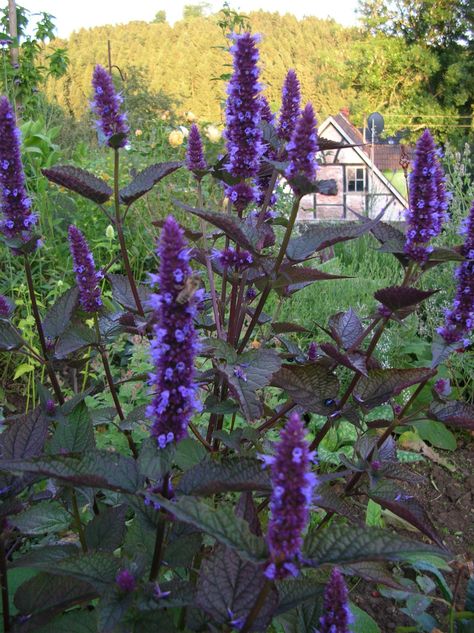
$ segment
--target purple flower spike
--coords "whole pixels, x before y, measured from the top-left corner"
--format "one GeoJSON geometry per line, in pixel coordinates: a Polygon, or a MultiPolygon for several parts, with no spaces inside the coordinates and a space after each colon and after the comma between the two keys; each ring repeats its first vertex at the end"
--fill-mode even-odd
{"type": "Polygon", "coordinates": [[[253,263],[253,258],[250,252],[243,250],[238,251],[232,247],[229,247],[220,251],[214,250],[212,257],[220,263],[223,268],[230,268],[240,272],[249,267],[249,265],[253,263]]]}
{"type": "Polygon", "coordinates": [[[136,587],[136,582],[135,578],[131,572],[126,569],[121,569],[117,574],[116,578],[116,582],[120,590],[125,593],[130,593],[134,591],[136,587]]]}
{"type": "Polygon", "coordinates": [[[449,344],[458,342],[463,340],[467,345],[469,341],[466,337],[474,328],[474,201],[469,214],[463,225],[462,232],[465,236],[465,241],[461,249],[461,254],[467,259],[456,269],[455,276],[457,283],[457,290],[452,309],[447,312],[444,326],[437,331],[444,339],[449,344]]]}
{"type": "Polygon", "coordinates": [[[309,102],[304,109],[297,123],[293,134],[291,140],[287,145],[288,156],[290,163],[286,171],[287,178],[293,178],[298,175],[304,175],[308,180],[314,181],[316,173],[316,164],[315,155],[318,150],[316,120],[312,106],[309,102]]]}
{"type": "Polygon", "coordinates": [[[92,83],[94,90],[94,99],[90,104],[98,117],[97,124],[98,128],[105,138],[105,142],[111,147],[117,149],[123,147],[127,144],[127,136],[129,129],[125,114],[120,112],[120,108],[123,101],[122,97],[116,92],[112,79],[106,70],[100,65],[96,65],[94,69],[92,83]]]}
{"type": "Polygon", "coordinates": [[[160,264],[159,274],[151,277],[158,282],[160,294],[152,294],[150,304],[154,310],[154,338],[151,343],[151,354],[155,372],[150,375],[150,383],[153,389],[153,400],[147,411],[147,415],[153,421],[151,435],[156,438],[158,447],[165,448],[167,444],[181,441],[187,434],[187,428],[193,413],[201,408],[196,396],[197,387],[194,382],[194,359],[197,349],[196,335],[193,320],[196,313],[196,304],[202,300],[204,290],[200,289],[192,296],[186,292],[187,280],[192,273],[189,263],[190,257],[183,230],[171,215],[164,222],[158,249],[160,264]]]}
{"type": "Polygon", "coordinates": [[[25,242],[32,238],[32,231],[38,220],[37,214],[31,212],[31,201],[27,194],[25,186],[25,179],[20,151],[20,131],[17,127],[13,109],[6,97],[0,97],[0,186],[1,210],[3,217],[0,222],[0,229],[8,239],[18,238],[25,242]]]}
{"type": "Polygon", "coordinates": [[[286,76],[282,91],[282,102],[279,120],[278,136],[283,140],[290,141],[294,132],[300,112],[301,102],[299,81],[294,70],[290,69],[286,76]]]}
{"type": "Polygon", "coordinates": [[[82,309],[86,312],[91,313],[95,313],[102,307],[101,292],[99,284],[103,277],[103,273],[96,271],[93,256],[83,235],[79,229],[73,225],[70,225],[68,231],[69,242],[74,265],[73,267],[76,277],[76,281],[79,288],[79,298],[82,309]]]}
{"type": "Polygon", "coordinates": [[[273,489],[270,502],[271,516],[268,529],[268,539],[271,561],[265,572],[266,576],[271,579],[279,579],[299,574],[294,561],[300,554],[303,541],[302,534],[309,520],[309,508],[312,502],[313,490],[317,482],[316,476],[311,472],[311,465],[314,455],[305,439],[305,428],[298,414],[294,413],[281,433],[281,439],[276,448],[275,457],[264,456],[265,463],[271,465],[271,477],[273,489]]]}
{"type": "Polygon", "coordinates": [[[445,189],[445,179],[443,170],[439,162],[439,152],[428,129],[426,129],[417,142],[415,152],[415,158],[412,171],[409,177],[409,208],[406,213],[407,227],[407,238],[405,246],[405,253],[412,259],[420,264],[425,263],[433,247],[426,246],[430,240],[440,234],[443,222],[447,221],[448,195],[445,189]]]}
{"type": "Polygon", "coordinates": [[[188,140],[188,143],[186,155],[186,165],[189,171],[195,172],[196,171],[202,171],[207,169],[207,165],[204,158],[201,137],[197,125],[193,124],[190,129],[188,140]]]}
{"type": "MultiPolygon", "coordinates": [[[[261,158],[266,147],[262,141],[263,135],[260,128],[261,114],[261,98],[259,94],[261,87],[258,81],[259,71],[257,64],[259,57],[257,46],[258,37],[249,33],[245,33],[234,37],[234,43],[230,50],[233,56],[233,67],[234,71],[227,89],[228,97],[226,107],[226,117],[227,125],[225,135],[229,157],[227,167],[231,175],[242,180],[256,176],[258,172],[261,158]]],[[[247,191],[244,195],[240,190],[237,202],[245,205],[254,198],[247,191]]],[[[232,190],[228,194],[232,201],[232,190]]]]}
{"type": "Polygon", "coordinates": [[[4,296],[0,294],[0,317],[8,318],[10,315],[12,311],[12,306],[9,300],[4,296]]]}
{"type": "Polygon", "coordinates": [[[265,96],[262,95],[260,98],[260,104],[261,120],[266,121],[267,123],[274,124],[275,116],[272,112],[269,104],[265,96]]]}
{"type": "Polygon", "coordinates": [[[337,568],[333,568],[324,593],[324,614],[320,619],[320,629],[315,633],[350,633],[349,625],[353,622],[353,618],[348,605],[348,591],[343,577],[341,573],[337,568]]]}

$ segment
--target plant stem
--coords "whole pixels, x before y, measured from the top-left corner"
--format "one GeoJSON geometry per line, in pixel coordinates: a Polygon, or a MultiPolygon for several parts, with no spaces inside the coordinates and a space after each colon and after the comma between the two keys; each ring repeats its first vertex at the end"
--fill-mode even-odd
{"type": "Polygon", "coordinates": [[[242,629],[241,628],[241,633],[248,633],[255,620],[262,608],[269,593],[272,586],[272,582],[265,580],[264,584],[261,590],[258,595],[256,600],[246,620],[242,629]]]}
{"type": "Polygon", "coordinates": [[[87,553],[88,549],[82,524],[79,510],[76,492],[74,488],[71,489],[72,508],[78,534],[81,546],[83,553],[87,553]]]}
{"type": "MultiPolygon", "coordinates": [[[[160,510],[160,516],[157,527],[153,557],[150,571],[149,580],[154,582],[158,576],[162,558],[163,549],[166,527],[166,515],[160,510]]],[[[169,490],[170,472],[164,475],[163,482],[163,497],[168,498],[169,494],[169,490]]]]}
{"type": "MultiPolygon", "coordinates": [[[[121,421],[125,421],[125,416],[119,399],[108,359],[107,351],[101,341],[101,337],[97,313],[94,313],[94,322],[96,330],[98,342],[98,348],[102,361],[107,381],[114,403],[118,415],[121,421]]],[[[126,429],[122,431],[126,438],[130,449],[135,459],[138,457],[138,450],[132,436],[131,431],[126,429]]]]}
{"type": "Polygon", "coordinates": [[[115,216],[115,223],[124,265],[132,294],[139,314],[143,317],[145,316],[134,277],[130,263],[124,235],[120,208],[119,185],[119,149],[114,149],[114,194],[115,216]]]}
{"type": "Polygon", "coordinates": [[[3,535],[0,535],[0,577],[2,600],[3,626],[4,632],[7,633],[11,630],[10,624],[9,601],[8,579],[7,572],[7,566],[5,546],[3,535]]]}
{"type": "Polygon", "coordinates": [[[24,264],[28,288],[32,310],[44,359],[49,378],[59,404],[64,404],[64,397],[60,385],[50,361],[48,358],[48,351],[42,323],[36,299],[32,274],[31,266],[27,253],[24,256],[24,264]]]}

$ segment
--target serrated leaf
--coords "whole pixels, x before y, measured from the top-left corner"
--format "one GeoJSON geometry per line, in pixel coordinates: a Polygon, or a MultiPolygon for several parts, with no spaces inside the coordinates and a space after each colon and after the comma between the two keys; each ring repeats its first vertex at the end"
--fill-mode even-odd
{"type": "Polygon", "coordinates": [[[73,610],[69,612],[57,617],[46,625],[46,626],[34,629],[36,633],[65,633],[67,630],[67,633],[97,633],[97,615],[95,611],[83,611],[73,610]]]}
{"type": "Polygon", "coordinates": [[[125,187],[120,190],[120,201],[125,204],[129,205],[141,197],[149,191],[161,180],[178,169],[182,166],[182,162],[172,162],[158,163],[151,165],[136,175],[134,179],[125,187]]]}
{"type": "MultiPolygon", "coordinates": [[[[320,281],[340,279],[346,279],[348,276],[336,275],[332,274],[307,266],[297,266],[290,264],[283,264],[280,269],[276,280],[272,282],[272,287],[278,292],[286,292],[286,288],[301,284],[308,284],[316,281],[320,281]]],[[[256,280],[256,284],[258,287],[266,285],[268,281],[268,277],[266,276],[256,280]]]]}
{"type": "Polygon", "coordinates": [[[21,348],[23,344],[23,340],[18,330],[8,321],[4,320],[0,320],[0,351],[13,351],[21,348]]]}
{"type": "MultiPolygon", "coordinates": [[[[209,558],[205,559],[202,563],[197,586],[196,599],[198,606],[211,616],[212,620],[222,625],[234,622],[244,622],[255,603],[256,598],[265,584],[265,578],[262,565],[256,565],[246,560],[242,560],[235,551],[221,545],[216,548],[209,558]]],[[[277,605],[278,599],[276,591],[273,587],[261,608],[252,626],[249,631],[263,631],[267,629],[277,605]]]]}
{"type": "Polygon", "coordinates": [[[430,406],[428,414],[431,418],[458,428],[462,428],[470,430],[474,430],[474,406],[460,401],[439,402],[433,401],[430,406]]]}
{"type": "Polygon", "coordinates": [[[362,377],[359,382],[355,390],[355,398],[367,409],[372,408],[385,402],[394,396],[399,394],[407,387],[420,383],[436,374],[436,371],[426,368],[400,369],[393,369],[380,369],[370,370],[367,377],[362,377]]]}
{"type": "Polygon", "coordinates": [[[360,374],[367,376],[366,360],[364,355],[356,352],[352,353],[343,354],[334,346],[328,343],[324,343],[320,345],[323,352],[340,364],[360,374]]]}
{"type": "Polygon", "coordinates": [[[94,330],[80,323],[74,323],[74,322],[69,325],[59,337],[55,347],[54,353],[56,358],[63,359],[71,354],[84,348],[92,344],[97,344],[97,338],[94,330]]]}
{"type": "Polygon", "coordinates": [[[295,608],[299,605],[307,601],[317,601],[322,597],[324,590],[324,585],[316,582],[313,579],[306,578],[286,580],[277,583],[277,587],[279,596],[279,601],[276,616],[295,608]]]}
{"type": "Polygon", "coordinates": [[[349,349],[353,347],[363,333],[363,327],[357,314],[351,308],[346,312],[341,312],[334,315],[329,319],[329,327],[333,336],[337,343],[345,349],[349,349]]]}
{"type": "Polygon", "coordinates": [[[329,226],[313,225],[305,231],[303,235],[290,239],[286,254],[289,259],[295,261],[302,261],[310,257],[311,255],[337,243],[354,239],[370,231],[373,227],[379,223],[379,218],[374,219],[376,220],[364,222],[347,222],[336,224],[329,226]]]}
{"type": "Polygon", "coordinates": [[[69,577],[59,576],[45,572],[40,572],[20,586],[15,594],[14,603],[20,613],[37,615],[43,612],[47,612],[49,617],[77,604],[89,601],[97,596],[97,592],[88,583],[69,577]]]}
{"type": "Polygon", "coordinates": [[[106,182],[89,172],[80,168],[68,165],[57,165],[48,169],[42,169],[43,175],[52,182],[77,193],[88,199],[100,204],[106,202],[111,196],[113,192],[106,182]]]}
{"type": "MultiPolygon", "coordinates": [[[[137,307],[128,278],[126,275],[108,273],[106,277],[109,281],[111,285],[113,298],[121,305],[132,312],[137,312],[137,307]]],[[[138,294],[144,310],[148,300],[150,292],[148,288],[140,284],[137,287],[138,294]]]]}
{"type": "Polygon", "coordinates": [[[401,286],[392,286],[377,291],[374,294],[375,299],[387,307],[394,312],[405,309],[409,307],[417,305],[430,297],[438,291],[434,290],[424,291],[417,288],[401,286]]]}
{"type": "Polygon", "coordinates": [[[46,501],[35,504],[26,510],[10,518],[10,522],[23,534],[34,535],[59,532],[66,530],[70,523],[71,517],[65,508],[58,501],[46,501]]]}
{"type": "Polygon", "coordinates": [[[273,375],[271,384],[282,389],[298,404],[302,406],[308,411],[324,415],[329,414],[333,409],[332,405],[338,393],[339,385],[337,377],[323,364],[312,363],[304,365],[283,365],[279,371],[273,375]]]}
{"type": "Polygon", "coordinates": [[[141,474],[151,480],[159,480],[167,473],[171,470],[177,447],[173,444],[169,444],[163,449],[158,449],[155,438],[148,438],[142,442],[138,462],[138,467],[141,474]]]}
{"type": "Polygon", "coordinates": [[[46,440],[49,421],[42,411],[39,407],[27,413],[13,418],[6,419],[3,423],[8,427],[0,435],[0,452],[2,460],[11,459],[27,458],[40,454],[44,446],[46,440]]]}
{"type": "Polygon", "coordinates": [[[432,358],[431,367],[436,368],[450,357],[452,353],[456,352],[460,347],[460,342],[448,344],[442,337],[437,334],[433,337],[432,347],[431,345],[432,353],[432,358]]]}
{"type": "Polygon", "coordinates": [[[79,291],[77,287],[72,287],[60,296],[48,311],[43,321],[43,328],[45,336],[54,339],[62,334],[69,324],[74,311],[78,304],[79,291]]]}
{"type": "Polygon", "coordinates": [[[285,633],[307,633],[311,631],[317,631],[316,627],[319,626],[323,606],[321,598],[311,602],[306,602],[300,605],[293,610],[283,614],[278,619],[282,626],[285,633]]]}
{"type": "Polygon", "coordinates": [[[346,517],[352,522],[358,518],[355,508],[344,497],[337,494],[333,486],[328,483],[325,483],[318,486],[316,496],[316,501],[317,505],[327,511],[333,512],[346,517]]]}
{"type": "Polygon", "coordinates": [[[201,529],[223,544],[234,549],[247,560],[260,563],[267,559],[267,548],[264,540],[251,533],[247,523],[235,515],[231,507],[223,506],[215,508],[196,498],[183,496],[175,501],[170,501],[158,495],[154,495],[158,502],[179,520],[189,523],[201,529]]]}
{"type": "Polygon", "coordinates": [[[383,584],[396,589],[404,589],[395,579],[388,565],[380,562],[365,561],[343,566],[342,569],[345,575],[356,576],[365,580],[379,584],[383,584]]]}
{"type": "Polygon", "coordinates": [[[135,461],[118,453],[113,453],[106,451],[90,451],[82,457],[58,456],[37,457],[29,460],[14,459],[0,460],[0,470],[12,472],[22,472],[31,473],[46,478],[56,478],[73,485],[101,488],[123,492],[135,492],[141,487],[143,479],[139,472],[135,461]]]}
{"type": "Polygon", "coordinates": [[[31,568],[37,569],[45,565],[53,567],[60,561],[77,555],[81,552],[78,547],[72,544],[66,544],[64,545],[52,545],[34,548],[21,556],[14,559],[10,566],[14,567],[31,568]]]}
{"type": "Polygon", "coordinates": [[[246,234],[243,226],[243,222],[236,216],[204,209],[195,208],[175,200],[175,204],[188,212],[200,217],[221,230],[232,240],[243,248],[255,253],[255,249],[246,234]]]}
{"type": "Polygon", "coordinates": [[[104,591],[114,582],[120,566],[120,561],[111,554],[104,552],[93,552],[91,553],[83,553],[79,555],[61,560],[54,565],[47,563],[40,564],[39,567],[52,573],[63,576],[71,576],[89,584],[100,593],[104,591]]]}
{"type": "Polygon", "coordinates": [[[404,560],[406,556],[415,554],[433,553],[446,559],[449,555],[438,547],[410,540],[384,529],[352,526],[333,526],[322,533],[316,530],[312,530],[307,537],[304,548],[303,555],[310,565],[316,567],[326,564],[346,564],[368,560],[377,561],[393,561],[404,560]]]}
{"type": "Polygon", "coordinates": [[[310,332],[307,328],[298,324],[286,322],[276,322],[272,324],[272,331],[277,334],[295,332],[310,332]]]}
{"type": "Polygon", "coordinates": [[[191,438],[186,438],[178,443],[175,458],[175,462],[178,467],[183,470],[186,470],[198,464],[207,454],[206,450],[200,442],[191,438]]]}
{"type": "Polygon", "coordinates": [[[282,361],[274,350],[266,349],[252,350],[241,355],[239,355],[235,363],[229,363],[220,369],[227,377],[231,391],[238,400],[241,405],[244,415],[249,422],[261,417],[262,413],[262,406],[256,391],[270,384],[272,376],[279,370],[282,361]]]}
{"type": "Polygon", "coordinates": [[[125,505],[104,508],[85,526],[85,537],[89,550],[99,550],[112,552],[122,545],[126,530],[125,521],[127,509],[125,505]]]}
{"type": "Polygon", "coordinates": [[[66,418],[60,420],[57,426],[50,444],[50,451],[53,453],[69,452],[74,453],[81,453],[95,448],[95,439],[93,427],[89,412],[84,402],[82,400],[66,418]]]}
{"type": "Polygon", "coordinates": [[[98,606],[98,612],[97,616],[98,622],[98,630],[101,633],[124,633],[128,629],[123,622],[125,615],[133,601],[133,595],[125,593],[125,594],[113,590],[109,590],[102,596],[98,606]]]}
{"type": "Polygon", "coordinates": [[[202,533],[198,531],[192,526],[182,523],[178,523],[174,525],[169,537],[167,545],[163,556],[163,560],[166,565],[172,568],[183,567],[188,568],[192,567],[195,555],[199,552],[202,542],[202,533]]]}
{"type": "Polygon", "coordinates": [[[177,492],[186,495],[201,495],[206,496],[223,492],[254,490],[267,491],[271,490],[270,480],[267,472],[262,469],[262,462],[256,459],[248,457],[227,457],[218,462],[211,458],[207,459],[184,473],[177,487],[177,492]]]}
{"type": "Polygon", "coordinates": [[[392,253],[403,266],[406,266],[410,260],[404,253],[406,238],[403,232],[389,224],[380,221],[376,226],[371,229],[371,232],[374,236],[383,246],[379,249],[382,252],[392,253]]]}

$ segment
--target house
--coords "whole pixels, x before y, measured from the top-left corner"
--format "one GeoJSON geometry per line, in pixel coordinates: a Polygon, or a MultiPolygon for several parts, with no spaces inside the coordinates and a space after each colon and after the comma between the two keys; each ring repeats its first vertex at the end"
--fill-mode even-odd
{"type": "Polygon", "coordinates": [[[322,149],[318,154],[319,169],[318,180],[333,179],[337,182],[337,195],[333,196],[318,194],[305,195],[302,199],[297,220],[303,222],[341,220],[356,220],[357,216],[351,211],[374,219],[385,208],[383,219],[387,221],[403,221],[404,212],[408,205],[406,197],[406,187],[400,165],[401,145],[377,144],[372,145],[366,142],[360,130],[353,126],[346,115],[342,113],[328,117],[319,128],[319,140],[334,141],[347,146],[334,149],[322,149]]]}

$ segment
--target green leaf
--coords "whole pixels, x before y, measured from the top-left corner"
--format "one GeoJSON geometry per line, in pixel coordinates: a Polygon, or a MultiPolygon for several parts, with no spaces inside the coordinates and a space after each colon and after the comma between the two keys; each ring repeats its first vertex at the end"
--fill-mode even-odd
{"type": "MultiPolygon", "coordinates": [[[[151,480],[158,480],[171,470],[176,451],[176,444],[169,444],[163,449],[158,450],[155,438],[146,438],[142,443],[138,460],[138,467],[141,474],[151,480]]],[[[183,442],[188,441],[187,437],[179,446],[180,447],[183,442]]]]}
{"type": "Polygon", "coordinates": [[[298,579],[286,580],[277,583],[277,587],[279,595],[279,604],[275,615],[279,615],[296,607],[304,602],[311,601],[318,601],[322,596],[324,591],[325,585],[316,582],[315,580],[307,578],[302,578],[298,579]]]}
{"type": "Polygon", "coordinates": [[[388,531],[376,528],[363,528],[355,526],[331,526],[331,529],[321,533],[315,530],[311,531],[306,540],[304,552],[305,559],[309,559],[309,565],[316,567],[326,564],[345,564],[369,560],[381,561],[386,560],[392,561],[405,560],[407,555],[418,554],[422,555],[432,553],[442,557],[448,557],[448,553],[435,546],[429,545],[406,539],[388,531]]]}
{"type": "Polygon", "coordinates": [[[133,600],[133,595],[120,593],[118,591],[110,590],[102,596],[98,606],[98,630],[102,633],[121,633],[127,630],[123,624],[124,617],[129,608],[132,604],[133,600]]]}
{"type": "MultiPolygon", "coordinates": [[[[197,586],[196,599],[198,606],[211,616],[212,620],[221,625],[228,624],[233,620],[245,621],[255,603],[256,598],[265,584],[265,578],[262,567],[246,560],[242,560],[236,552],[223,546],[218,546],[209,557],[204,560],[201,567],[197,586]]],[[[267,629],[277,605],[278,599],[276,590],[273,588],[261,608],[250,631],[260,631],[267,629]]]]}
{"type": "Polygon", "coordinates": [[[200,500],[192,497],[181,497],[175,501],[170,501],[158,495],[154,495],[158,502],[179,520],[194,525],[210,535],[218,541],[239,552],[241,556],[248,560],[259,563],[267,559],[267,548],[264,540],[251,533],[248,524],[243,520],[235,516],[231,507],[221,505],[217,508],[212,507],[200,500]]]}
{"type": "Polygon", "coordinates": [[[204,496],[231,491],[259,490],[270,491],[271,487],[268,473],[262,469],[262,462],[256,459],[248,457],[227,457],[218,462],[214,459],[209,458],[184,473],[178,485],[177,492],[181,494],[204,496]]]}
{"type": "Polygon", "coordinates": [[[127,205],[131,204],[150,190],[161,180],[181,167],[183,163],[175,161],[173,162],[168,162],[152,164],[142,171],[138,173],[128,185],[120,190],[120,201],[127,205]]]}
{"type": "Polygon", "coordinates": [[[50,451],[53,453],[67,452],[82,453],[86,451],[95,449],[95,440],[92,422],[89,412],[83,400],[73,410],[65,419],[60,420],[57,426],[50,444],[50,451]]]}
{"type": "MultiPolygon", "coordinates": [[[[199,552],[202,542],[202,533],[192,526],[187,524],[180,523],[176,523],[171,531],[163,558],[164,563],[169,567],[174,568],[178,568],[183,567],[188,568],[192,568],[195,555],[199,552]]],[[[153,540],[154,542],[155,529],[153,532],[153,540]]]]}
{"type": "Polygon", "coordinates": [[[457,445],[456,438],[453,433],[446,428],[445,425],[440,422],[432,420],[417,422],[413,424],[417,431],[419,436],[425,441],[438,448],[445,450],[454,451],[457,445]]]}
{"type": "Polygon", "coordinates": [[[26,373],[27,373],[31,372],[35,370],[35,366],[31,364],[27,363],[23,363],[18,366],[17,367],[14,374],[13,380],[15,381],[26,373]]]}
{"type": "Polygon", "coordinates": [[[332,404],[338,393],[339,383],[337,378],[324,363],[314,363],[303,365],[283,365],[279,371],[273,375],[271,384],[282,389],[298,404],[302,406],[308,411],[327,416],[333,409],[332,404]]]}
{"type": "Polygon", "coordinates": [[[87,602],[96,597],[97,593],[90,584],[70,577],[59,576],[45,572],[40,572],[20,586],[15,593],[14,602],[19,612],[25,614],[38,614],[46,611],[50,617],[76,604],[87,602]]]}
{"type": "Polygon", "coordinates": [[[45,336],[54,339],[62,334],[68,326],[75,310],[78,304],[79,291],[77,286],[69,289],[59,297],[53,305],[48,311],[43,321],[43,328],[45,336]]]}
{"type": "Polygon", "coordinates": [[[370,370],[367,377],[362,377],[359,382],[355,390],[355,397],[365,408],[369,409],[385,402],[394,396],[400,394],[405,388],[422,382],[435,375],[436,371],[428,368],[415,368],[411,369],[378,369],[370,370]]]}
{"type": "Polygon", "coordinates": [[[68,165],[57,165],[49,169],[42,169],[42,174],[52,182],[75,192],[88,199],[100,204],[106,202],[111,196],[113,192],[111,188],[102,180],[91,173],[83,169],[68,165]]]}
{"type": "Polygon", "coordinates": [[[113,583],[120,567],[120,561],[111,554],[104,552],[92,552],[79,555],[61,560],[53,565],[47,563],[39,564],[38,566],[51,573],[63,576],[71,576],[80,580],[88,583],[100,593],[104,591],[113,583]]]}
{"type": "Polygon", "coordinates": [[[97,615],[95,611],[82,611],[74,610],[54,619],[45,626],[36,629],[36,633],[97,633],[97,615]]]}
{"type": "Polygon", "coordinates": [[[365,522],[367,526],[372,527],[383,527],[384,523],[382,517],[382,509],[380,505],[371,499],[369,499],[366,511],[366,517],[365,522]]]}
{"type": "Polygon", "coordinates": [[[61,532],[68,528],[71,518],[69,514],[63,506],[58,501],[43,501],[32,506],[28,509],[16,515],[10,517],[10,521],[22,534],[35,535],[48,533],[61,532]]]}
{"type": "Polygon", "coordinates": [[[353,633],[381,633],[380,629],[374,619],[370,616],[364,611],[351,602],[349,606],[352,613],[354,617],[354,621],[351,625],[351,629],[353,633]]]}
{"type": "Polygon", "coordinates": [[[305,602],[294,609],[278,617],[278,620],[281,624],[285,633],[307,633],[311,631],[316,631],[320,623],[320,618],[322,614],[322,599],[318,599],[309,602],[305,602]]]}
{"type": "Polygon", "coordinates": [[[125,521],[127,510],[125,505],[118,506],[101,509],[99,514],[95,516],[85,527],[85,536],[87,544],[89,550],[99,550],[112,552],[122,545],[126,530],[125,521]]]}
{"type": "Polygon", "coordinates": [[[0,319],[0,351],[13,351],[21,348],[23,344],[23,340],[20,334],[16,328],[8,321],[0,319]]]}
{"type": "Polygon", "coordinates": [[[174,461],[179,468],[183,470],[186,470],[196,465],[209,454],[208,453],[201,443],[191,438],[186,438],[180,442],[177,447],[174,461]]]}

